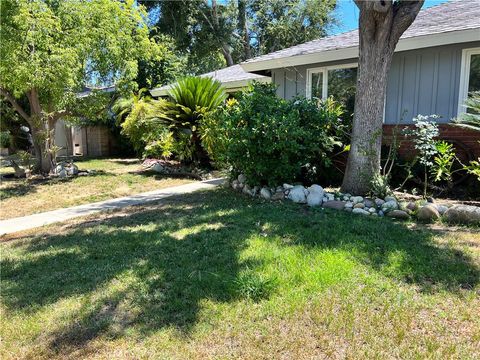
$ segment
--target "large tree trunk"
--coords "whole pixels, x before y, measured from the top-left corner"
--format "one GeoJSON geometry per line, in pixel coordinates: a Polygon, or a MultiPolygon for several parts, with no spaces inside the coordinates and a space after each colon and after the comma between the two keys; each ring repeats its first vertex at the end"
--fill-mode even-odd
{"type": "Polygon", "coordinates": [[[355,0],[360,10],[359,29],[359,63],[351,146],[341,191],[357,194],[366,194],[369,190],[372,177],[380,173],[380,165],[383,117],[388,72],[392,61],[395,47],[400,37],[413,21],[421,8],[423,1],[398,2],[394,3],[390,0],[377,0],[367,1],[355,0]]]}
{"type": "Polygon", "coordinates": [[[37,89],[34,88],[26,92],[30,107],[30,115],[20,105],[9,91],[0,86],[0,95],[6,98],[20,115],[26,120],[30,127],[35,155],[36,161],[34,172],[50,173],[53,169],[56,163],[54,150],[55,144],[55,125],[60,117],[67,115],[67,110],[54,111],[48,114],[43,111],[37,89]]]}

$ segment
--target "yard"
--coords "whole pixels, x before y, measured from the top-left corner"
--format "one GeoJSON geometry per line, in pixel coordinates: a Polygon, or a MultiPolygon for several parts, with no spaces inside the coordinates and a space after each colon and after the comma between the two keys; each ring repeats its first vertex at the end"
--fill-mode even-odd
{"type": "MultiPolygon", "coordinates": [[[[31,182],[24,179],[3,180],[0,186],[0,219],[5,219],[28,215],[35,213],[115,198],[167,187],[185,184],[193,180],[182,178],[171,178],[142,172],[139,159],[92,159],[75,162],[80,169],[96,170],[96,174],[91,176],[77,177],[66,179],[56,179],[45,181],[35,181],[31,182]]],[[[2,168],[2,173],[14,170],[10,168],[2,168]]]]}
{"type": "Polygon", "coordinates": [[[220,189],[168,199],[165,203],[133,208],[5,237],[1,246],[2,289],[1,358],[167,358],[171,359],[236,358],[252,359],[269,358],[443,358],[472,359],[480,357],[480,235],[477,228],[433,228],[379,218],[355,216],[342,211],[311,209],[291,203],[263,202],[220,189]]]}

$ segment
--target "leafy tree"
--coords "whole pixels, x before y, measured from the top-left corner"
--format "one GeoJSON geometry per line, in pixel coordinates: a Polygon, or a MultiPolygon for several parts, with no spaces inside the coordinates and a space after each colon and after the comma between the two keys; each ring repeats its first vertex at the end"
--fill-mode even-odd
{"type": "Polygon", "coordinates": [[[278,0],[274,1],[266,0],[255,0],[250,2],[248,9],[251,21],[251,30],[250,37],[253,41],[254,46],[257,54],[263,54],[279,50],[325,36],[326,30],[334,21],[332,14],[336,4],[336,0],[278,0]]]}
{"type": "MultiPolygon", "coordinates": [[[[219,53],[223,58],[223,65],[229,66],[252,57],[315,39],[325,35],[327,27],[334,21],[332,13],[336,5],[336,0],[278,0],[274,1],[262,0],[231,0],[219,2],[215,0],[191,1],[186,0],[178,1],[149,1],[145,0],[140,2],[147,5],[153,13],[158,14],[156,26],[158,32],[172,36],[180,49],[186,50],[190,55],[191,64],[195,64],[199,59],[217,59],[219,53]]],[[[200,68],[205,72],[219,68],[222,64],[217,62],[211,62],[200,68]]]]}
{"type": "Polygon", "coordinates": [[[54,130],[56,121],[63,117],[87,116],[91,113],[97,114],[105,109],[111,96],[104,93],[95,91],[89,96],[80,98],[76,94],[89,80],[93,86],[115,83],[118,89],[122,89],[133,86],[132,80],[137,76],[137,59],[141,56],[147,57],[153,54],[156,48],[148,36],[149,31],[145,22],[146,14],[133,0],[116,1],[108,0],[72,0],[58,1],[36,0],[2,0],[1,5],[1,21],[0,36],[2,40],[2,50],[0,56],[0,93],[28,123],[32,131],[38,171],[49,172],[54,164],[55,160],[51,150],[54,146],[54,130]],[[24,96],[28,99],[28,106],[23,106],[17,99],[24,96]]]}
{"type": "Polygon", "coordinates": [[[387,75],[390,68],[395,48],[400,37],[413,22],[425,0],[412,1],[374,0],[368,1],[354,0],[360,11],[359,24],[359,63],[351,146],[346,169],[342,186],[342,191],[358,194],[364,194],[368,192],[371,179],[380,172],[381,139],[382,133],[384,100],[386,95],[387,75]]]}

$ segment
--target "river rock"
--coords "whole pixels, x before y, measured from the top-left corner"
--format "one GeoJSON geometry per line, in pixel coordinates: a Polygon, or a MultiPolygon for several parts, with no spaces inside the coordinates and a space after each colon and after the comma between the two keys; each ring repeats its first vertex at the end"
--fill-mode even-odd
{"type": "Polygon", "coordinates": [[[352,201],[354,205],[355,204],[363,202],[363,200],[364,200],[362,196],[354,196],[350,198],[350,201],[352,201]]]}
{"type": "Polygon", "coordinates": [[[435,205],[436,208],[440,214],[441,215],[442,215],[448,210],[448,206],[444,205],[442,205],[438,204],[440,205],[435,205]]]}
{"type": "Polygon", "coordinates": [[[364,202],[365,207],[366,207],[370,208],[375,206],[375,202],[374,204],[373,200],[369,199],[365,199],[364,202]]]}
{"type": "Polygon", "coordinates": [[[386,216],[397,219],[409,219],[410,216],[405,211],[401,210],[390,210],[386,215],[386,216]]]}
{"type": "Polygon", "coordinates": [[[384,212],[386,213],[393,210],[397,210],[398,208],[398,203],[395,201],[397,200],[391,200],[387,201],[381,206],[383,211],[384,212]]]}
{"type": "Polygon", "coordinates": [[[294,186],[286,183],[283,184],[283,189],[286,190],[292,189],[294,186]]]}
{"type": "Polygon", "coordinates": [[[394,201],[396,202],[397,201],[395,197],[391,196],[386,196],[384,200],[386,201],[384,202],[394,201]]]}
{"type": "Polygon", "coordinates": [[[417,214],[417,218],[421,221],[428,222],[437,220],[440,218],[440,214],[434,205],[425,205],[418,210],[417,214]]]}
{"type": "Polygon", "coordinates": [[[289,199],[296,203],[306,203],[306,197],[308,193],[307,189],[301,185],[297,185],[290,189],[288,196],[289,199]]]}
{"type": "Polygon", "coordinates": [[[345,208],[348,208],[352,209],[353,207],[353,203],[349,201],[345,202],[345,208]]]}
{"type": "Polygon", "coordinates": [[[367,211],[361,208],[354,208],[352,211],[352,213],[357,214],[366,215],[370,215],[370,212],[367,211]]]}
{"type": "Polygon", "coordinates": [[[380,207],[386,202],[383,199],[377,198],[374,200],[376,205],[379,207],[380,207]]]}
{"type": "Polygon", "coordinates": [[[307,202],[309,206],[319,206],[322,204],[323,198],[323,191],[322,193],[316,192],[310,192],[307,196],[307,202]]]}
{"type": "Polygon", "coordinates": [[[274,201],[283,200],[284,198],[284,193],[282,192],[277,192],[272,195],[271,200],[274,201]]]}
{"type": "Polygon", "coordinates": [[[244,184],[246,181],[246,176],[243,174],[239,174],[241,175],[238,175],[237,179],[239,183],[244,184]]]}
{"type": "Polygon", "coordinates": [[[354,203],[354,208],[360,208],[362,209],[366,206],[362,203],[354,203]]]}
{"type": "Polygon", "coordinates": [[[268,200],[270,200],[272,196],[271,192],[267,187],[266,189],[265,187],[260,190],[260,196],[265,199],[268,200]]]}
{"type": "Polygon", "coordinates": [[[447,221],[452,223],[473,224],[480,224],[480,207],[468,205],[454,205],[445,212],[444,217],[447,221]]]}
{"type": "Polygon", "coordinates": [[[412,202],[409,202],[406,206],[406,208],[412,211],[418,210],[417,209],[418,207],[416,203],[411,201],[412,202]]]}
{"type": "Polygon", "coordinates": [[[322,205],[324,208],[329,208],[337,210],[342,210],[345,206],[346,202],[342,201],[333,200],[327,202],[322,205]]]}

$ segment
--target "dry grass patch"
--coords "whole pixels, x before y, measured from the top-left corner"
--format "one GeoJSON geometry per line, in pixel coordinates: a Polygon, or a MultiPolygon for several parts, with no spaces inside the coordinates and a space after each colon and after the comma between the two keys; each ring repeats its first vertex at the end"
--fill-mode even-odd
{"type": "Polygon", "coordinates": [[[140,163],[137,159],[96,159],[76,162],[80,169],[96,170],[99,174],[92,176],[77,177],[69,179],[52,179],[47,181],[33,182],[22,179],[3,181],[0,185],[0,198],[1,202],[0,213],[0,219],[5,219],[28,215],[35,213],[94,202],[131,195],[138,193],[189,183],[192,179],[163,177],[142,173],[140,163]]]}

